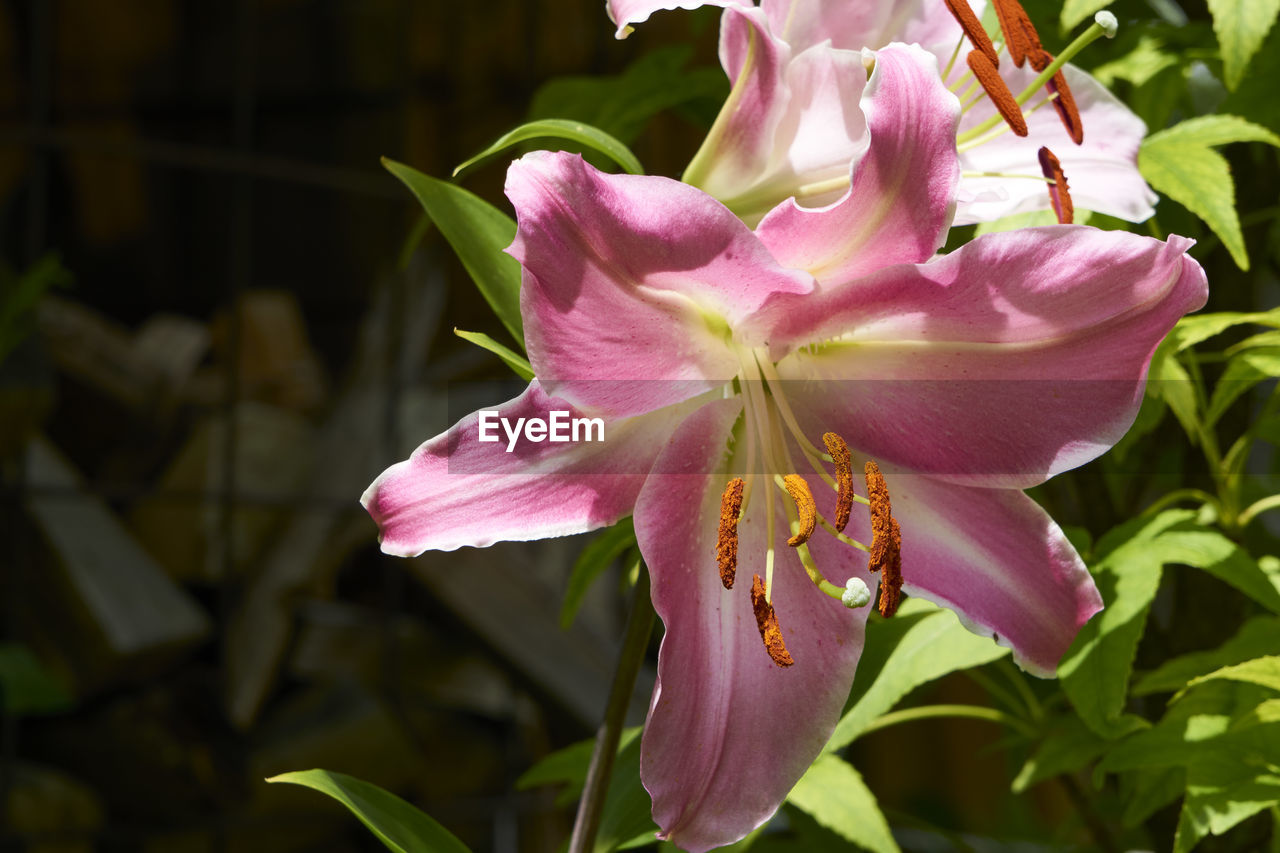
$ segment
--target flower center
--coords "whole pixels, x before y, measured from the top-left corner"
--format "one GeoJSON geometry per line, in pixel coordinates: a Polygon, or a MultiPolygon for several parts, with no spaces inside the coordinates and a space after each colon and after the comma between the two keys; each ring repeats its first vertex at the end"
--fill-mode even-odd
{"type": "Polygon", "coordinates": [[[778,666],[789,666],[795,662],[786,648],[772,596],[776,552],[775,529],[779,501],[788,518],[791,535],[785,544],[794,549],[809,579],[820,591],[851,609],[868,604],[871,597],[865,581],[854,576],[842,587],[829,581],[816,564],[807,544],[819,527],[843,544],[869,554],[868,571],[881,573],[879,613],[887,617],[897,610],[901,587],[900,530],[892,516],[887,485],[874,461],[866,464],[867,497],[855,494],[849,448],[841,437],[830,431],[822,436],[828,452],[823,453],[802,433],[775,369],[764,350],[743,350],[738,354],[742,369],[734,383],[744,402],[745,467],[741,476],[731,478],[722,493],[716,554],[722,586],[733,589],[739,558],[738,526],[754,494],[765,502],[766,545],[764,578],[754,573],[750,599],[765,649],[778,666]],[[796,446],[818,478],[837,494],[833,522],[821,515],[807,479],[796,471],[790,447],[796,446]],[[870,507],[872,538],[870,546],[844,534],[855,501],[870,507]],[[834,477],[826,468],[827,463],[834,467],[834,477]]]}

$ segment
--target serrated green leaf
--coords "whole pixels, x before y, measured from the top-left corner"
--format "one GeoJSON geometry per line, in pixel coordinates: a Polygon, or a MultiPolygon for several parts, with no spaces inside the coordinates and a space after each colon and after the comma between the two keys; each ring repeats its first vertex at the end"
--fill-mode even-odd
{"type": "Polygon", "coordinates": [[[402,799],[370,783],[339,773],[319,769],[282,774],[265,780],[274,783],[288,783],[308,787],[325,794],[342,803],[389,849],[398,853],[470,853],[469,848],[436,821],[402,799]]]}
{"type": "Polygon", "coordinates": [[[523,350],[524,344],[519,303],[521,270],[518,262],[504,251],[514,239],[517,225],[510,217],[465,189],[423,174],[405,165],[383,157],[383,165],[412,191],[456,253],[488,304],[523,350]]]}
{"type": "Polygon", "coordinates": [[[530,380],[534,379],[534,372],[527,359],[483,333],[467,331],[455,328],[454,334],[496,355],[514,371],[521,379],[530,380]]]}
{"type": "Polygon", "coordinates": [[[1268,689],[1280,691],[1280,656],[1272,655],[1257,658],[1237,664],[1226,666],[1205,675],[1192,679],[1174,699],[1178,699],[1197,686],[1214,680],[1227,680],[1254,684],[1268,689]]]}
{"type": "Polygon", "coordinates": [[[1110,5],[1115,0],[1064,0],[1060,16],[1060,27],[1063,32],[1071,30],[1087,18],[1091,17],[1098,11],[1110,5]]]}
{"type": "Polygon", "coordinates": [[[625,551],[637,543],[632,519],[627,518],[600,533],[585,546],[573,566],[560,613],[560,624],[563,629],[569,629],[588,590],[597,577],[625,551]]]}
{"type": "Polygon", "coordinates": [[[562,139],[572,141],[607,156],[629,173],[635,175],[641,175],[645,173],[640,162],[625,144],[607,132],[583,122],[561,119],[542,119],[521,125],[500,137],[487,147],[455,168],[453,174],[454,179],[484,161],[522,142],[534,139],[562,139]]]}
{"type": "Polygon", "coordinates": [[[1280,11],[1280,0],[1208,0],[1208,6],[1213,18],[1213,27],[1218,40],[1223,61],[1225,82],[1228,89],[1235,90],[1239,84],[1250,61],[1261,46],[1280,11]]]}
{"type": "Polygon", "coordinates": [[[1152,187],[1178,202],[1202,219],[1219,237],[1239,267],[1247,270],[1249,262],[1235,206],[1234,184],[1227,161],[1210,147],[1236,141],[1261,141],[1280,146],[1280,138],[1266,129],[1236,116],[1210,115],[1191,119],[1152,135],[1143,142],[1139,152],[1139,169],[1152,187]]]}
{"type": "Polygon", "coordinates": [[[1239,397],[1261,382],[1280,376],[1280,347],[1249,349],[1239,351],[1229,359],[1223,372],[1214,387],[1213,394],[1205,417],[1206,425],[1212,426],[1239,397]]]}
{"type": "Polygon", "coordinates": [[[854,740],[879,716],[889,710],[910,691],[921,685],[954,671],[982,665],[1005,655],[1009,650],[970,632],[962,626],[954,613],[918,599],[908,599],[892,619],[869,623],[864,653],[859,665],[845,714],[838,724],[826,747],[829,752],[842,748],[854,740]]]}
{"type": "Polygon", "coordinates": [[[1275,649],[1280,632],[1280,619],[1270,616],[1257,616],[1245,623],[1238,633],[1216,649],[1184,655],[1166,661],[1158,668],[1139,679],[1132,690],[1133,695],[1140,696],[1154,693],[1179,691],[1191,680],[1225,666],[1239,663],[1260,656],[1275,649]]]}
{"type": "Polygon", "coordinates": [[[1055,719],[1053,727],[1026,761],[1011,785],[1011,791],[1019,794],[1041,781],[1062,774],[1078,770],[1102,754],[1110,742],[1098,736],[1073,715],[1065,715],[1055,719]]]}
{"type": "Polygon", "coordinates": [[[842,759],[832,754],[823,754],[813,763],[788,796],[788,802],[812,816],[818,823],[849,841],[875,853],[898,853],[899,849],[872,792],[868,789],[857,770],[842,759]]]}

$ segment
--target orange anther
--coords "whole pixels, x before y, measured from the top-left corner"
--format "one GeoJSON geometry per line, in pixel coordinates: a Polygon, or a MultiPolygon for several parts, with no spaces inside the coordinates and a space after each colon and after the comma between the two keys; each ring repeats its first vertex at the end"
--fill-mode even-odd
{"type": "Polygon", "coordinates": [[[1065,174],[1057,157],[1046,147],[1041,147],[1038,152],[1039,160],[1044,176],[1053,182],[1049,185],[1049,192],[1051,203],[1060,224],[1071,224],[1073,220],[1073,203],[1069,192],[1069,188],[1065,174]]]}
{"type": "Polygon", "coordinates": [[[945,0],[947,7],[960,25],[965,35],[975,48],[983,52],[994,66],[999,66],[998,55],[988,35],[966,0],[945,0]]]}
{"type": "Polygon", "coordinates": [[[744,482],[741,478],[733,478],[727,485],[722,495],[717,544],[717,561],[722,584],[727,589],[731,589],[734,582],[737,564],[738,548],[738,524],[743,500],[744,482]]]}
{"type": "Polygon", "coordinates": [[[980,50],[973,50],[967,56],[967,64],[990,98],[996,108],[1016,135],[1025,137],[1028,132],[1027,125],[1018,103],[1005,82],[989,59],[980,50]]]}
{"type": "Polygon", "coordinates": [[[793,664],[794,660],[786,649],[782,634],[773,606],[767,601],[764,585],[759,575],[754,575],[751,593],[751,601],[757,623],[766,651],[777,666],[785,667],[793,664]]]}

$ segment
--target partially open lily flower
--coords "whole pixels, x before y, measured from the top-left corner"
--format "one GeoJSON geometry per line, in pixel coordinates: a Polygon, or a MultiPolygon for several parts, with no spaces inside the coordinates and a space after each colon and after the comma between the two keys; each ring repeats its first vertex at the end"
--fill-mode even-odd
{"type": "MultiPolygon", "coordinates": [[[[1016,63],[992,47],[989,52],[991,69],[1011,99],[1027,90],[1029,98],[1013,110],[1025,119],[1025,138],[1008,131],[997,110],[1000,94],[974,83],[965,55],[978,47],[974,38],[983,0],[905,0],[891,3],[843,0],[762,0],[758,8],[745,0],[609,0],[608,9],[621,37],[657,10],[714,5],[725,7],[720,40],[721,62],[734,86],[719,118],[685,174],[685,180],[708,191],[753,225],[772,207],[791,197],[807,209],[834,202],[848,186],[849,168],[865,148],[865,123],[855,108],[864,77],[858,70],[862,49],[878,49],[892,42],[917,43],[933,53],[948,85],[960,94],[966,108],[957,133],[963,178],[957,188],[956,225],[992,221],[1011,214],[1052,209],[1039,162],[1039,149],[1049,147],[1070,179],[1075,206],[1138,222],[1151,216],[1156,197],[1137,171],[1137,151],[1146,132],[1144,123],[1091,76],[1069,64],[1045,88],[1030,85],[1053,58],[1028,42],[1029,57],[1016,63]],[[1078,119],[1075,128],[1064,128],[1056,107],[1073,95],[1078,119]],[[963,29],[957,18],[968,11],[976,25],[963,29]]],[[[1035,35],[1024,13],[1014,32],[1035,35]]],[[[999,0],[1010,16],[1021,11],[1015,0],[999,0]]]]}
{"type": "Polygon", "coordinates": [[[731,843],[768,819],[822,748],[839,717],[861,652],[869,589],[878,585],[880,611],[891,614],[899,590],[954,608],[971,630],[994,637],[1030,672],[1050,676],[1081,625],[1102,605],[1090,576],[1061,531],[1021,490],[1093,458],[1119,439],[1136,415],[1152,350],[1176,320],[1207,298],[1203,272],[1185,253],[1190,243],[1066,225],[989,235],[935,259],[949,225],[959,168],[954,143],[959,106],[940,81],[932,54],[897,44],[878,51],[861,99],[866,149],[843,199],[817,213],[782,204],[753,229],[697,187],[659,177],[604,174],[565,153],[533,153],[512,164],[506,188],[519,222],[511,253],[523,266],[521,305],[530,360],[538,377],[522,395],[496,408],[504,418],[594,417],[605,424],[604,442],[502,444],[484,441],[475,413],[383,473],[362,497],[388,553],[403,555],[587,531],[632,515],[665,633],[642,748],[641,772],[662,836],[693,852],[731,843]]]}

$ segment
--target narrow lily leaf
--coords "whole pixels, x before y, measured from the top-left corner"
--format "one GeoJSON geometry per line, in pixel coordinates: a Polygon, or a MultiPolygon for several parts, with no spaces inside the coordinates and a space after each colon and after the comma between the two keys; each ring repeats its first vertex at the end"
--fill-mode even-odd
{"type": "Polygon", "coordinates": [[[601,573],[629,548],[634,547],[636,543],[634,527],[631,519],[627,518],[595,537],[583,550],[574,564],[560,614],[560,624],[563,629],[570,628],[589,587],[601,573]]]}
{"type": "Polygon", "coordinates": [[[456,253],[489,305],[520,346],[524,347],[519,301],[521,271],[518,262],[504,252],[514,239],[517,225],[510,217],[473,194],[457,186],[428,176],[403,164],[384,158],[383,165],[412,191],[456,253]]]}
{"type": "Polygon", "coordinates": [[[895,853],[899,850],[873,794],[867,787],[856,769],[839,757],[828,753],[819,756],[789,794],[788,802],[812,816],[821,825],[833,831],[849,841],[875,853],[895,853]]]}
{"type": "Polygon", "coordinates": [[[833,752],[851,743],[879,716],[890,709],[914,688],[954,671],[981,665],[1007,654],[1008,650],[966,630],[952,611],[939,608],[920,599],[908,599],[892,619],[868,623],[865,650],[858,668],[846,713],[837,726],[826,747],[826,752],[833,752]]]}
{"type": "Polygon", "coordinates": [[[1260,349],[1246,349],[1231,357],[1215,386],[1205,419],[1207,425],[1213,425],[1239,397],[1261,382],[1280,376],[1280,347],[1260,349]]]}
{"type": "Polygon", "coordinates": [[[1098,11],[1110,5],[1114,0],[1064,0],[1060,15],[1060,28],[1065,32],[1074,28],[1080,23],[1093,15],[1098,11]]]}
{"type": "Polygon", "coordinates": [[[402,799],[374,785],[340,773],[317,769],[287,773],[269,778],[267,782],[296,784],[314,789],[331,797],[344,805],[389,849],[398,853],[470,853],[469,848],[436,821],[402,799]]]}
{"type": "Polygon", "coordinates": [[[1188,316],[1178,321],[1168,338],[1175,351],[1181,351],[1236,326],[1246,324],[1256,324],[1280,328],[1280,308],[1264,312],[1221,312],[1188,316]]]}
{"type": "Polygon", "coordinates": [[[1225,84],[1229,90],[1236,90],[1250,61],[1260,48],[1280,12],[1280,0],[1208,0],[1208,6],[1213,18],[1213,27],[1218,39],[1224,68],[1225,84]]]}
{"type": "Polygon", "coordinates": [[[1189,681],[1223,667],[1244,662],[1276,649],[1276,638],[1280,636],[1280,617],[1258,616],[1245,623],[1238,633],[1216,649],[1188,654],[1171,659],[1143,677],[1133,686],[1133,695],[1138,696],[1164,692],[1177,692],[1186,686],[1189,681]]]}
{"type": "Polygon", "coordinates": [[[501,359],[522,379],[529,380],[534,379],[534,372],[528,360],[512,350],[484,333],[467,331],[454,328],[455,335],[495,354],[501,359]]]}
{"type": "Polygon", "coordinates": [[[1167,339],[1156,351],[1149,373],[1150,385],[1169,407],[1193,443],[1198,443],[1200,433],[1198,404],[1195,385],[1190,375],[1174,353],[1173,347],[1167,339]]]}
{"type": "Polygon", "coordinates": [[[1241,269],[1249,269],[1249,262],[1235,206],[1235,188],[1227,161],[1210,147],[1238,141],[1261,141],[1280,146],[1280,138],[1266,129],[1236,116],[1210,115],[1191,119],[1152,135],[1143,142],[1139,152],[1139,168],[1144,178],[1158,191],[1178,202],[1202,219],[1219,237],[1241,269]]]}
{"type": "Polygon", "coordinates": [[[465,161],[454,169],[453,177],[457,178],[472,167],[522,142],[533,139],[549,138],[570,140],[607,156],[629,173],[635,175],[641,175],[645,173],[640,162],[625,144],[607,132],[583,122],[560,119],[544,119],[524,124],[503,135],[484,150],[465,161]]]}
{"type": "Polygon", "coordinates": [[[1255,684],[1270,689],[1280,691],[1280,656],[1273,655],[1257,658],[1238,664],[1227,666],[1192,680],[1174,698],[1179,699],[1191,688],[1209,681],[1218,680],[1229,680],[1255,684]]]}
{"type": "Polygon", "coordinates": [[[1064,715],[1055,719],[1055,726],[1026,761],[1011,786],[1012,792],[1020,794],[1039,782],[1064,773],[1077,771],[1096,758],[1107,749],[1109,742],[1095,734],[1074,715],[1064,715]]]}
{"type": "Polygon", "coordinates": [[[1179,563],[1201,569],[1234,587],[1274,613],[1280,614],[1280,593],[1268,575],[1248,553],[1217,530],[1183,522],[1169,529],[1150,544],[1151,551],[1165,563],[1179,563]]]}

